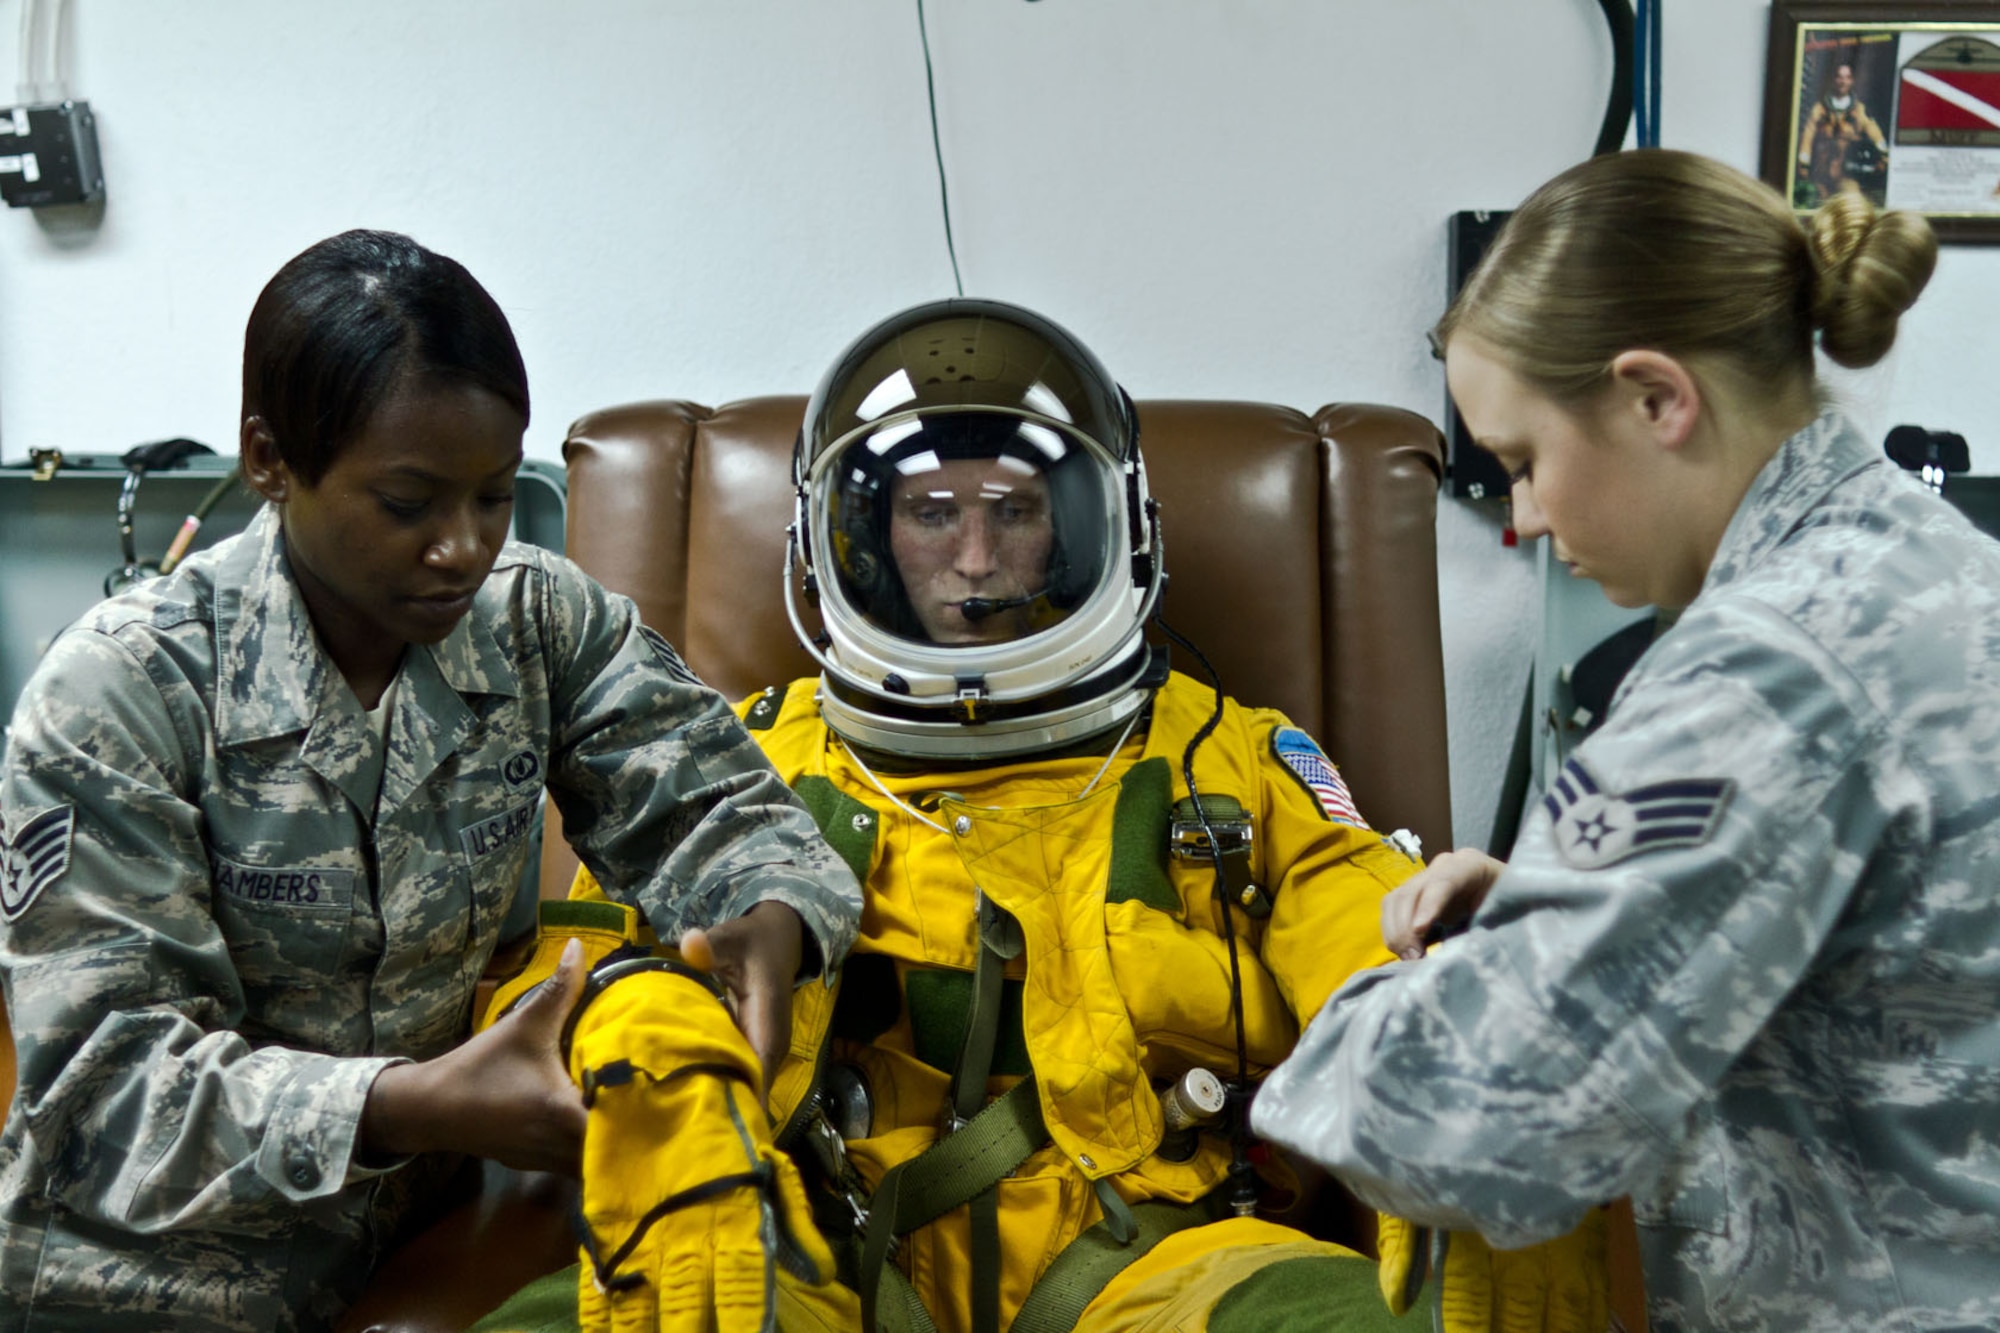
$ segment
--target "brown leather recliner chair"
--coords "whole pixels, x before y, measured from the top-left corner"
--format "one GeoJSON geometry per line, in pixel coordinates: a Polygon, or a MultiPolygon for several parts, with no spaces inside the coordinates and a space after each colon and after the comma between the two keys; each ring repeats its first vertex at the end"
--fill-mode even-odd
{"type": "MultiPolygon", "coordinates": [[[[1147,401],[1137,405],[1150,489],[1160,502],[1169,586],[1162,607],[1166,621],[1204,650],[1227,692],[1246,702],[1279,708],[1316,737],[1340,766],[1363,814],[1380,829],[1411,828],[1430,849],[1449,848],[1451,831],[1434,526],[1444,447],[1432,423],[1402,409],[1333,404],[1313,414],[1252,402],[1147,401]]],[[[786,528],[792,518],[791,456],[806,400],[771,396],[710,408],[682,401],[655,401],[597,411],[573,425],[563,448],[568,467],[567,551],[588,573],[635,600],[645,621],[671,639],[701,677],[732,700],[815,671],[785,615],[781,579],[786,528]]],[[[521,1284],[574,1258],[561,1189],[491,1167],[483,1194],[393,1255],[343,1327],[410,1333],[460,1329],[521,1284]]],[[[562,897],[577,867],[551,808],[543,861],[542,894],[562,897]]],[[[1200,667],[1177,654],[1176,666],[1199,678],[1200,667]]]]}
{"type": "MultiPolygon", "coordinates": [[[[1443,446],[1433,425],[1412,413],[1376,406],[1332,405],[1311,416],[1263,404],[1176,401],[1140,403],[1140,435],[1151,491],[1160,502],[1168,577],[1163,617],[1207,654],[1228,693],[1246,702],[1280,708],[1321,742],[1340,767],[1368,820],[1383,830],[1409,826],[1434,849],[1451,845],[1434,528],[1443,446]]],[[[673,400],[608,409],[576,422],[563,448],[569,472],[568,552],[587,572],[636,600],[644,620],[670,638],[701,677],[732,700],[816,671],[785,615],[780,573],[793,505],[791,458],[805,400],[774,396],[712,409],[673,400]]],[[[543,892],[565,892],[577,864],[559,837],[545,841],[543,892]]],[[[1199,678],[1199,666],[1177,654],[1176,667],[1199,678]]]]}

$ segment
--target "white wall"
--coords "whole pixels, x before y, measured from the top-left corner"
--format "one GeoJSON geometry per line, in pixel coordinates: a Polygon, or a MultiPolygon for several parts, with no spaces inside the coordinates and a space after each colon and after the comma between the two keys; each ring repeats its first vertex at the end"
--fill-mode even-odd
{"type": "MultiPolygon", "coordinates": [[[[566,421],[593,407],[644,396],[804,391],[848,338],[891,309],[949,292],[914,0],[202,0],[71,0],[71,90],[96,108],[111,200],[96,226],[17,211],[0,215],[0,454],[17,460],[33,445],[103,452],[178,433],[232,448],[241,324],[258,289],[283,260],[319,237],[356,224],[399,228],[469,264],[510,312],[537,395],[531,454],[553,458],[566,421]]],[[[1267,0],[932,0],[929,11],[944,149],[966,291],[1038,306],[1090,342],[1135,395],[1242,396],[1313,408],[1328,400],[1378,400],[1438,415],[1442,380],[1421,339],[1444,299],[1444,218],[1461,207],[1506,207],[1592,147],[1610,77],[1609,43],[1594,0],[1402,0],[1388,5],[1267,0]]],[[[1483,843],[1535,628],[1532,554],[1502,550],[1493,509],[1444,499],[1439,524],[1458,836],[1483,843]]],[[[1851,389],[1871,430],[1909,419],[1966,433],[1981,471],[2000,471],[1995,329],[2000,253],[1951,249],[1892,362],[1851,389]]],[[[1667,7],[1663,141],[1756,169],[1766,8],[1749,0],[1679,0],[1667,7]]],[[[10,68],[21,0],[0,0],[0,72],[10,68]]]]}

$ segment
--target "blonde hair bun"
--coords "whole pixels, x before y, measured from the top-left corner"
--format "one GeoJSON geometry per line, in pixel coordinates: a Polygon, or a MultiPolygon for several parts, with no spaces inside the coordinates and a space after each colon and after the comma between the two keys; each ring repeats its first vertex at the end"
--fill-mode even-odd
{"type": "Polygon", "coordinates": [[[1465,331],[1497,350],[1516,373],[1562,403],[1582,403],[1602,388],[1614,359],[1626,349],[1652,348],[1678,358],[1701,358],[1762,394],[1811,387],[1815,371],[1815,343],[1843,366],[1868,366],[1888,352],[1901,314],[1915,301],[1934,265],[1936,240],[1921,215],[1877,212],[1857,191],[1838,195],[1806,227],[1779,191],[1733,167],[1696,154],[1654,147],[1592,157],[1548,181],[1517,209],[1433,332],[1438,347],[1465,331]]]}
{"type": "Polygon", "coordinates": [[[1858,190],[1835,194],[1812,215],[1806,227],[1814,265],[1811,314],[1822,351],[1837,364],[1855,369],[1872,365],[1885,357],[1895,338],[1900,316],[1913,305],[1934,271],[1938,244],[1928,222],[1919,215],[1904,211],[1879,211],[1858,190]]]}

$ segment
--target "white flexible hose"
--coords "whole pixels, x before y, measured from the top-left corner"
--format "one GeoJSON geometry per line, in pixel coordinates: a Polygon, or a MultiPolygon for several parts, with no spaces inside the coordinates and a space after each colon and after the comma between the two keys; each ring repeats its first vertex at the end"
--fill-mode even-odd
{"type": "Polygon", "coordinates": [[[66,0],[21,0],[17,101],[26,104],[58,102],[68,98],[67,81],[62,72],[61,46],[66,0]]]}
{"type": "Polygon", "coordinates": [[[44,28],[45,59],[44,63],[43,94],[45,100],[53,102],[67,101],[70,94],[62,60],[62,40],[68,0],[41,0],[45,9],[44,28]]]}
{"type": "Polygon", "coordinates": [[[39,47],[38,23],[41,9],[40,0],[21,0],[21,18],[18,49],[17,100],[23,104],[37,101],[36,72],[36,58],[39,47]]]}

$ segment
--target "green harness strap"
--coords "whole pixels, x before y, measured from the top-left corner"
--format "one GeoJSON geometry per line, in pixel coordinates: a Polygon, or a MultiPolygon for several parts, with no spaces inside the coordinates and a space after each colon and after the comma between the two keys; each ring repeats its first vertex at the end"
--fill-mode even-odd
{"type": "MultiPolygon", "coordinates": [[[[870,1199],[857,1270],[864,1328],[879,1333],[935,1333],[935,1324],[908,1278],[889,1260],[897,1239],[962,1206],[968,1207],[973,1333],[999,1333],[1000,1252],[997,1183],[1048,1141],[1032,1073],[980,1110],[994,1063],[1005,993],[1004,968],[1025,946],[1018,922],[981,895],[978,921],[980,940],[961,1045],[949,1095],[955,1128],[917,1157],[888,1171],[870,1199]]],[[[1065,1331],[1112,1278],[1171,1233],[1214,1219],[1205,1205],[1149,1203],[1127,1208],[1105,1181],[1097,1190],[1104,1218],[1065,1247],[1035,1285],[1012,1326],[1026,1333],[1065,1331]]],[[[1114,860],[1106,902],[1138,898],[1175,914],[1181,906],[1165,871],[1170,773],[1163,759],[1141,762],[1123,781],[1114,821],[1114,860]]],[[[820,779],[826,790],[800,790],[824,830],[839,831],[852,846],[835,845],[863,877],[874,834],[853,816],[866,808],[820,779]]]]}
{"type": "MultiPolygon", "coordinates": [[[[1000,1025],[1005,964],[1025,949],[1025,937],[1015,917],[979,893],[977,915],[980,941],[965,1039],[951,1085],[954,1135],[969,1126],[984,1103],[1000,1025]]],[[[997,1176],[968,1201],[970,1272],[970,1313],[973,1333],[999,1333],[1000,1251],[997,1176]]],[[[1046,1131],[1038,1131],[1037,1148],[1046,1131]]]]}
{"type": "Polygon", "coordinates": [[[1107,1218],[1085,1231],[1061,1251],[1036,1283],[1011,1324],[1012,1333],[1063,1333],[1074,1328],[1081,1314],[1112,1279],[1172,1233],[1214,1221],[1214,1211],[1204,1200],[1189,1204],[1140,1203],[1129,1210],[1134,1232],[1129,1241],[1119,1241],[1107,1218]]]}
{"type": "MultiPolygon", "coordinates": [[[[917,1229],[982,1194],[1036,1151],[1047,1137],[1033,1077],[1023,1079],[956,1132],[937,1141],[922,1154],[886,1172],[871,1198],[859,1275],[865,1329],[898,1327],[884,1321],[895,1307],[884,1308],[878,1299],[890,1273],[902,1275],[887,1262],[893,1239],[917,1229]]],[[[922,1324],[901,1325],[922,1330],[930,1326],[926,1315],[922,1324]]]]}
{"type": "Polygon", "coordinates": [[[971,997],[964,1037],[949,1093],[955,1120],[960,1125],[973,1119],[985,1102],[987,1082],[991,1074],[1000,1026],[1006,963],[1024,951],[1025,941],[1019,922],[981,893],[977,900],[976,916],[980,945],[975,964],[971,997]]]}
{"type": "Polygon", "coordinates": [[[883,1294],[887,1299],[875,1309],[873,1325],[868,1322],[867,1308],[864,1302],[864,1329],[873,1329],[875,1333],[936,1333],[935,1326],[919,1295],[906,1277],[893,1265],[886,1265],[882,1280],[883,1294]]]}

